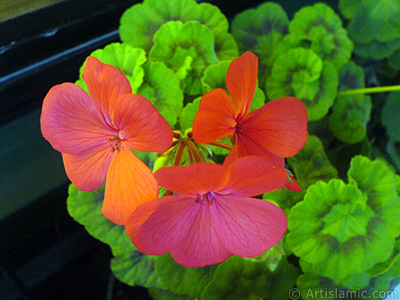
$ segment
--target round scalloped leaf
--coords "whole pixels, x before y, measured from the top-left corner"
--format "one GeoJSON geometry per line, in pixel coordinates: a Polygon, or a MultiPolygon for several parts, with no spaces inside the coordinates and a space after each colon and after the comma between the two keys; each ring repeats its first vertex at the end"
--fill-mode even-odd
{"type": "Polygon", "coordinates": [[[388,59],[388,63],[390,67],[396,70],[400,70],[400,48],[394,52],[388,59]]]}
{"type": "Polygon", "coordinates": [[[74,220],[83,225],[88,232],[94,237],[107,244],[110,245],[115,252],[123,251],[123,249],[135,249],[129,237],[125,234],[125,226],[117,225],[105,218],[101,213],[104,197],[104,188],[90,192],[81,191],[71,184],[68,191],[69,195],[67,199],[67,204],[68,212],[74,220]]]}
{"type": "Polygon", "coordinates": [[[153,45],[153,37],[162,25],[170,21],[180,21],[184,22],[193,21],[197,21],[207,26],[213,33],[215,40],[215,51],[220,60],[228,59],[232,59],[238,56],[238,51],[236,42],[232,36],[228,33],[229,24],[227,19],[217,7],[207,3],[198,4],[192,0],[179,0],[175,1],[163,0],[145,0],[142,4],[137,4],[126,10],[121,19],[120,32],[121,40],[133,46],[142,48],[148,52],[153,45]]]}
{"type": "Polygon", "coordinates": [[[293,96],[299,98],[307,106],[309,121],[315,121],[324,117],[328,112],[333,103],[337,93],[338,81],[337,71],[332,64],[326,61],[324,63],[312,50],[301,48],[294,48],[283,54],[274,62],[271,74],[267,79],[266,84],[266,90],[268,98],[272,100],[280,97],[293,96]]]}
{"type": "Polygon", "coordinates": [[[159,257],[146,255],[139,252],[140,251],[133,250],[127,251],[111,259],[110,267],[113,273],[120,281],[132,286],[138,285],[149,288],[164,288],[164,287],[160,279],[156,274],[155,269],[155,264],[158,258],[159,257]]]}
{"type": "Polygon", "coordinates": [[[194,297],[198,297],[202,292],[206,286],[212,279],[214,272],[218,265],[213,265],[200,268],[188,268],[180,265],[173,260],[169,253],[158,258],[155,267],[156,274],[158,275],[164,286],[174,293],[179,294],[188,295],[194,297]]]}
{"type": "Polygon", "coordinates": [[[209,28],[195,21],[184,23],[177,21],[170,21],[162,26],[154,36],[154,46],[150,49],[149,58],[150,61],[160,61],[164,63],[175,72],[181,72],[182,67],[185,67],[186,72],[182,82],[185,92],[191,95],[197,95],[205,93],[205,89],[201,83],[201,78],[207,66],[214,64],[219,62],[214,50],[214,38],[212,33],[209,28]],[[190,68],[186,67],[188,59],[190,59],[190,68]]]}
{"type": "Polygon", "coordinates": [[[173,71],[168,68],[161,62],[150,62],[142,66],[145,71],[144,82],[138,89],[137,93],[149,99],[159,112],[173,128],[182,110],[183,104],[183,93],[180,87],[180,83],[173,71]]]}
{"type": "MultiPolygon", "coordinates": [[[[349,182],[357,186],[368,199],[367,203],[373,210],[382,223],[384,223],[386,227],[385,234],[391,236],[393,239],[399,236],[400,228],[400,198],[397,192],[395,175],[383,161],[372,161],[363,156],[357,156],[352,159],[348,173],[349,182]]],[[[393,242],[389,239],[385,242],[389,244],[393,242]]]]}
{"type": "Polygon", "coordinates": [[[271,2],[266,2],[253,9],[248,9],[236,15],[232,23],[232,34],[238,43],[239,49],[241,52],[252,51],[259,55],[261,64],[270,65],[271,57],[274,47],[279,41],[283,39],[283,36],[287,34],[289,21],[287,14],[279,4],[271,2]]]}
{"type": "MultiPolygon", "coordinates": [[[[147,61],[145,50],[138,48],[134,48],[127,44],[113,43],[108,45],[103,49],[99,49],[91,53],[90,56],[93,56],[99,59],[101,62],[112,65],[122,71],[128,79],[131,85],[133,93],[135,93],[138,87],[142,84],[144,75],[144,71],[142,65],[147,61]]],[[[83,71],[83,65],[81,68],[81,75],[83,71]]]]}
{"type": "Polygon", "coordinates": [[[351,184],[346,184],[340,180],[333,179],[329,183],[319,182],[309,187],[304,200],[293,207],[288,220],[288,227],[290,232],[287,237],[288,244],[295,254],[305,261],[311,263],[313,271],[319,275],[333,279],[343,279],[352,274],[363,272],[372,267],[377,263],[385,261],[391,254],[394,244],[394,239],[392,231],[388,230],[390,226],[378,215],[368,203],[369,199],[356,187],[351,184]]]}
{"type": "Polygon", "coordinates": [[[400,129],[399,131],[400,125],[400,92],[393,92],[389,94],[386,100],[383,108],[381,114],[382,125],[386,128],[386,134],[393,140],[400,143],[400,129]]]}
{"type": "Polygon", "coordinates": [[[363,43],[355,44],[354,52],[358,55],[367,58],[371,58],[377,60],[383,59],[388,57],[394,54],[395,52],[400,50],[400,38],[399,38],[386,42],[381,42],[374,40],[369,43],[363,43]]]}
{"type": "Polygon", "coordinates": [[[197,97],[193,102],[187,104],[182,110],[182,112],[180,116],[179,121],[181,132],[185,132],[187,129],[192,128],[193,122],[198,110],[201,97],[197,97]]]}
{"type": "Polygon", "coordinates": [[[120,20],[120,36],[122,41],[136,47],[143,48],[147,53],[153,45],[153,36],[160,27],[165,23],[171,20],[179,20],[186,21],[187,16],[192,14],[192,12],[196,10],[197,5],[194,0],[181,0],[177,1],[161,0],[146,0],[142,3],[133,5],[133,6],[125,11],[120,20]]]}
{"type": "Polygon", "coordinates": [[[219,264],[217,269],[214,274],[213,279],[206,287],[199,299],[211,300],[230,299],[242,300],[257,299],[265,299],[267,294],[269,299],[286,299],[289,291],[294,285],[298,274],[297,270],[285,259],[281,259],[277,268],[273,272],[269,270],[265,262],[233,256],[223,263],[219,264]]]}
{"type": "Polygon", "coordinates": [[[292,41],[292,47],[298,46],[306,44],[310,44],[310,49],[312,50],[324,60],[331,62],[335,67],[338,70],[349,61],[353,50],[353,44],[347,35],[346,31],[343,27],[340,17],[335,13],[333,9],[326,4],[322,3],[317,3],[312,6],[306,6],[299,10],[294,16],[289,25],[289,34],[295,37],[292,41]]]}
{"type": "Polygon", "coordinates": [[[167,290],[157,289],[153,288],[149,288],[148,291],[148,292],[152,299],[157,300],[193,300],[193,297],[190,297],[186,295],[181,295],[175,294],[167,290]]]}

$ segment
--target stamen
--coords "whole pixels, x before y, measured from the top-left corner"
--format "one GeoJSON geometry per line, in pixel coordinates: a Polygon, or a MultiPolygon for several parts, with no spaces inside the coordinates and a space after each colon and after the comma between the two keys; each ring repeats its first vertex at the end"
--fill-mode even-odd
{"type": "Polygon", "coordinates": [[[113,151],[115,151],[119,149],[121,145],[121,141],[119,136],[118,134],[111,137],[110,137],[107,139],[111,144],[113,148],[113,151]]]}

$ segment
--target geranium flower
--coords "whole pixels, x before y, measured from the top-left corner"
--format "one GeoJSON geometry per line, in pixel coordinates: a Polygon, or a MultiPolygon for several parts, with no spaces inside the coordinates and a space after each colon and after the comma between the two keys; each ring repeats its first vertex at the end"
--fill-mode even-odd
{"type": "Polygon", "coordinates": [[[256,55],[250,52],[246,52],[238,58],[234,59],[228,69],[226,77],[226,86],[229,92],[230,96],[221,88],[214,89],[203,96],[200,102],[199,109],[193,124],[193,139],[200,144],[208,144],[228,136],[234,141],[234,146],[226,158],[225,163],[229,164],[240,157],[248,155],[260,155],[269,159],[274,165],[284,167],[284,158],[294,156],[302,149],[308,138],[307,123],[308,119],[306,107],[299,99],[292,97],[286,97],[272,100],[256,110],[250,111],[250,109],[257,83],[258,59],[256,55]]]}
{"type": "Polygon", "coordinates": [[[44,99],[41,118],[41,128],[43,136],[48,140],[55,149],[61,152],[67,175],[75,186],[84,191],[90,191],[100,188],[106,179],[105,197],[102,212],[110,220],[118,224],[125,224],[131,213],[139,204],[158,197],[158,184],[150,170],[130,149],[148,152],[163,152],[171,146],[173,133],[171,127],[157,111],[149,100],[139,95],[133,95],[129,82],[122,72],[110,65],[104,64],[94,57],[89,57],[86,62],[83,73],[83,78],[87,86],[90,96],[80,87],[72,83],[66,83],[52,87],[44,99]]]}
{"type": "Polygon", "coordinates": [[[207,265],[219,263],[234,255],[246,257],[253,257],[264,252],[280,241],[286,231],[287,225],[285,214],[280,208],[269,202],[251,197],[282,188],[287,181],[287,174],[284,168],[274,167],[264,158],[257,156],[248,156],[239,159],[228,166],[210,163],[197,163],[187,166],[175,166],[161,168],[155,172],[155,176],[161,186],[177,194],[163,197],[144,203],[134,211],[126,226],[127,233],[138,250],[149,255],[162,255],[170,252],[172,256],[179,264],[189,267],[201,267],[207,265]]]}

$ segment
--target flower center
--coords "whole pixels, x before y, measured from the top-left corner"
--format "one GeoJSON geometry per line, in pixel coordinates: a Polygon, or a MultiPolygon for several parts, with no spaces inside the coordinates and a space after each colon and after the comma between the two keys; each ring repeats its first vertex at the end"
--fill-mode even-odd
{"type": "Polygon", "coordinates": [[[118,134],[114,135],[114,136],[107,139],[109,143],[111,143],[112,148],[113,146],[113,151],[119,150],[119,149],[121,145],[121,140],[118,134]]]}
{"type": "Polygon", "coordinates": [[[196,198],[196,203],[202,204],[206,204],[213,205],[214,203],[214,193],[212,192],[207,192],[206,194],[200,195],[196,198]]]}

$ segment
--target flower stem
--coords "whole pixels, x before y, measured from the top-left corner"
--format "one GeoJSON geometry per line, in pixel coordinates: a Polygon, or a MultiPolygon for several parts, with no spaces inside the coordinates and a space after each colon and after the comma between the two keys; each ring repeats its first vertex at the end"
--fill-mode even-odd
{"type": "Polygon", "coordinates": [[[174,166],[179,166],[185,144],[183,141],[180,141],[178,147],[178,149],[177,149],[174,161],[174,166]]]}
{"type": "Polygon", "coordinates": [[[363,88],[351,90],[347,90],[339,92],[337,96],[340,97],[344,96],[361,94],[378,93],[388,92],[395,91],[400,91],[400,85],[396,85],[396,86],[373,87],[367,88],[363,88]]]}
{"type": "Polygon", "coordinates": [[[232,150],[233,146],[220,141],[215,141],[208,144],[211,145],[212,145],[220,147],[228,150],[232,150]]]}
{"type": "Polygon", "coordinates": [[[186,139],[186,144],[190,153],[194,158],[195,161],[197,162],[201,162],[201,158],[199,153],[196,147],[193,142],[189,139],[187,141],[186,139]]]}

